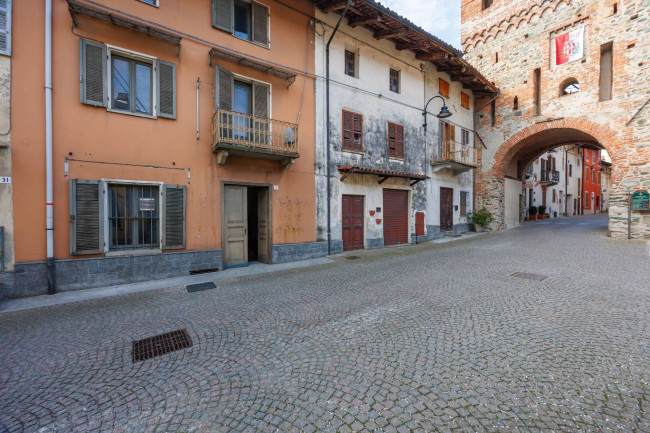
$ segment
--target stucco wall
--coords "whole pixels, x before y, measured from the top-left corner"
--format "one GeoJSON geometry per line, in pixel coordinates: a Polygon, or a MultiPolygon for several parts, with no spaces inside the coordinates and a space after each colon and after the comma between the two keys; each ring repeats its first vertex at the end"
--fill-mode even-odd
{"type": "MultiPolygon", "coordinates": [[[[11,100],[11,58],[6,56],[0,56],[0,177],[12,177],[11,151],[11,120],[10,116],[11,112],[10,108],[11,100]]],[[[0,226],[4,226],[4,255],[5,271],[9,271],[13,270],[14,262],[14,232],[12,188],[12,183],[0,184],[0,226]]]]}

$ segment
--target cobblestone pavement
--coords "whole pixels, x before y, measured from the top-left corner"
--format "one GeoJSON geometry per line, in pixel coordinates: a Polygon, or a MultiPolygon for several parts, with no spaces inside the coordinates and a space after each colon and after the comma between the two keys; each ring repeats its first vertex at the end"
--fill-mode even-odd
{"type": "Polygon", "coordinates": [[[650,258],[647,244],[606,238],[606,219],[600,216],[531,223],[524,227],[445,244],[431,244],[354,253],[360,259],[338,257],[335,264],[218,282],[217,289],[189,294],[182,287],[0,315],[0,432],[128,432],[325,431],[329,432],[522,431],[650,431],[650,276],[650,258]],[[134,364],[131,360],[131,341],[185,327],[194,342],[193,347],[134,364]],[[515,271],[547,275],[543,282],[513,277],[515,271]]]}

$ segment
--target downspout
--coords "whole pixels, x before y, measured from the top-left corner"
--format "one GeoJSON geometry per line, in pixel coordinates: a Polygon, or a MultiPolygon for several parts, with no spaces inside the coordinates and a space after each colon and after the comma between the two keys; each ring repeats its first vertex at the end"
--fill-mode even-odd
{"type": "Polygon", "coordinates": [[[48,294],[52,294],[56,293],[55,269],[54,264],[54,247],[53,206],[53,184],[52,125],[52,0],[45,0],[45,119],[46,123],[45,127],[46,145],[46,233],[47,239],[46,243],[47,257],[48,294]]]}
{"type": "Polygon", "coordinates": [[[329,58],[330,45],[334,36],[337,32],[339,27],[351,4],[352,0],[347,0],[346,5],[326,45],[326,129],[326,155],[327,191],[327,233],[328,255],[331,255],[331,239],[332,235],[331,230],[331,170],[330,166],[331,162],[330,139],[330,93],[330,56],[329,58]]]}
{"type": "MultiPolygon", "coordinates": [[[[476,139],[478,136],[477,132],[478,120],[478,113],[497,99],[500,95],[500,91],[498,91],[493,98],[479,108],[474,110],[473,117],[474,144],[475,149],[476,147],[476,139]]],[[[476,173],[473,173],[473,181],[472,179],[473,184],[472,205],[472,212],[476,212],[476,188],[477,178],[476,173]]]]}

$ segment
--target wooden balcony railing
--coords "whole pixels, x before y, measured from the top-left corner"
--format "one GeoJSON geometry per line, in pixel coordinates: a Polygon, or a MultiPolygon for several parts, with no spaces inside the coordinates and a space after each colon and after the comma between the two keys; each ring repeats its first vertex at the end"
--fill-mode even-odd
{"type": "Polygon", "coordinates": [[[213,138],[212,143],[214,152],[223,150],[248,153],[253,152],[281,158],[298,158],[298,125],[291,123],[223,109],[217,109],[213,116],[213,138]]]}
{"type": "Polygon", "coordinates": [[[439,165],[448,163],[459,164],[466,167],[475,168],[477,165],[476,149],[470,145],[450,140],[448,140],[441,143],[438,143],[433,152],[432,163],[434,165],[439,165]]]}

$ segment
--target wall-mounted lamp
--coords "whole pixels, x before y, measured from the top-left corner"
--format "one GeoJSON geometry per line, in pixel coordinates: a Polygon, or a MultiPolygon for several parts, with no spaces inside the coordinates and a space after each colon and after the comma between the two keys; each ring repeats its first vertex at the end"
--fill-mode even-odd
{"type": "Polygon", "coordinates": [[[442,119],[452,116],[452,113],[448,109],[445,100],[441,95],[437,95],[428,100],[424,108],[423,115],[424,121],[423,126],[425,135],[427,130],[427,108],[430,102],[434,99],[439,98],[443,100],[443,105],[438,115],[436,115],[437,118],[442,119]]]}

